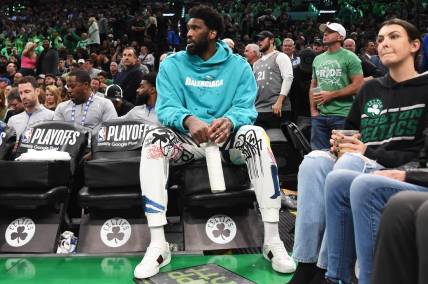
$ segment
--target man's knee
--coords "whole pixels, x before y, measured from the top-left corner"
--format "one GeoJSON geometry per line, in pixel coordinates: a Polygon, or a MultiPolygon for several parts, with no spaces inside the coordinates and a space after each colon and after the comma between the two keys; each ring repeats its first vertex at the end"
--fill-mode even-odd
{"type": "Polygon", "coordinates": [[[265,153],[270,149],[270,142],[268,137],[264,129],[258,126],[249,125],[245,125],[240,127],[237,132],[235,137],[234,142],[233,148],[240,150],[243,155],[247,158],[258,156],[260,156],[265,153]]]}
{"type": "Polygon", "coordinates": [[[164,127],[156,127],[154,128],[149,128],[145,134],[143,146],[148,146],[152,144],[156,144],[169,143],[175,139],[176,139],[176,134],[171,129],[164,127]]]}
{"type": "MultiPolygon", "coordinates": [[[[181,148],[180,146],[180,142],[175,133],[171,129],[163,127],[158,127],[150,129],[146,132],[143,144],[142,151],[148,153],[146,158],[150,159],[169,158],[173,158],[178,153],[181,148]]],[[[142,157],[143,159],[143,152],[142,157]]]]}

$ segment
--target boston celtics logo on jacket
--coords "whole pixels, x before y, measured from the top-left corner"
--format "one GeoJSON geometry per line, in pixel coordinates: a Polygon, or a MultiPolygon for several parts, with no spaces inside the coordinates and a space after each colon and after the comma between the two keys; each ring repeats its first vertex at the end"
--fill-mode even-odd
{"type": "Polygon", "coordinates": [[[401,107],[392,106],[389,108],[385,108],[382,99],[377,98],[366,101],[363,106],[363,112],[361,116],[361,132],[363,141],[370,145],[381,144],[390,140],[414,140],[418,128],[418,124],[425,111],[426,104],[422,103],[409,104],[401,107]]]}

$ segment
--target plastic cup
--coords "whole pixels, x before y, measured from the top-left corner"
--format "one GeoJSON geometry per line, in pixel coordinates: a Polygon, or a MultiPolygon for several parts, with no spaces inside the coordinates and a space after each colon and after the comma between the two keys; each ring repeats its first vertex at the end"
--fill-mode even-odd
{"type": "Polygon", "coordinates": [[[313,87],[315,88],[311,88],[311,91],[312,95],[320,93],[322,90],[320,87],[313,87]]]}
{"type": "MultiPolygon", "coordinates": [[[[340,144],[345,142],[346,144],[347,137],[350,138],[356,134],[360,134],[358,130],[346,130],[340,129],[338,130],[334,130],[334,132],[340,134],[344,136],[342,139],[338,140],[335,141],[336,145],[340,144]]],[[[349,152],[350,149],[341,147],[337,152],[337,156],[340,158],[344,153],[349,152]]]]}

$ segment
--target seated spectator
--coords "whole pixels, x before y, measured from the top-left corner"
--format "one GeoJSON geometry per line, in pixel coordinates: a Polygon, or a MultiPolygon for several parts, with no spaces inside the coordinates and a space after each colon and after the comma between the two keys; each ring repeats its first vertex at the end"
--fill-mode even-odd
{"type": "Polygon", "coordinates": [[[18,82],[18,91],[25,111],[22,112],[11,117],[8,122],[8,126],[14,127],[17,137],[17,141],[27,127],[39,121],[48,120],[53,120],[54,112],[45,108],[44,106],[39,103],[38,97],[40,90],[37,85],[35,78],[31,76],[26,76],[18,82]]]}
{"type": "Polygon", "coordinates": [[[248,44],[245,48],[244,55],[248,62],[251,66],[253,69],[253,65],[261,56],[260,49],[258,45],[256,44],[250,43],[252,44],[248,44]]]}
{"type": "Polygon", "coordinates": [[[56,85],[56,83],[57,77],[53,74],[46,74],[45,76],[44,85],[45,87],[51,85],[56,85]]]}
{"type": "Polygon", "coordinates": [[[225,38],[224,37],[223,42],[225,42],[234,53],[235,50],[235,42],[230,38],[225,38]]]}
{"type": "Polygon", "coordinates": [[[0,77],[0,90],[4,90],[7,86],[11,85],[11,81],[6,77],[0,77]]]}
{"type": "Polygon", "coordinates": [[[149,70],[149,71],[154,69],[155,59],[152,53],[150,53],[148,47],[144,45],[143,45],[140,50],[140,54],[138,58],[140,62],[140,64],[145,65],[149,70]]]}
{"type": "Polygon", "coordinates": [[[92,128],[100,123],[117,117],[117,114],[111,101],[107,99],[95,95],[91,92],[90,85],[91,80],[89,76],[89,73],[83,70],[76,70],[69,73],[67,80],[68,93],[71,100],[60,103],[55,110],[54,120],[59,120],[71,122],[75,122],[86,127],[92,128]]]}
{"type": "Polygon", "coordinates": [[[285,38],[283,41],[282,46],[282,50],[290,59],[293,67],[294,67],[300,63],[300,57],[296,55],[295,50],[295,44],[292,38],[285,38]]]}
{"type": "Polygon", "coordinates": [[[378,51],[383,63],[390,68],[389,76],[369,81],[364,84],[354,101],[345,123],[345,129],[358,129],[360,134],[345,137],[335,130],[331,137],[332,151],[313,151],[304,158],[298,173],[298,185],[299,197],[293,256],[299,263],[291,283],[323,283],[326,268],[328,281],[350,283],[355,261],[355,245],[360,266],[360,274],[359,283],[364,284],[370,283],[375,239],[381,211],[388,198],[396,192],[385,188],[371,187],[358,182],[359,176],[363,180],[367,173],[384,168],[395,168],[416,160],[423,145],[423,131],[428,125],[427,113],[428,97],[424,95],[428,84],[428,75],[417,75],[414,64],[414,58],[420,47],[419,33],[413,25],[399,19],[395,19],[384,23],[378,35],[378,51]],[[332,153],[345,154],[338,159],[332,153]],[[394,98],[390,98],[393,89],[394,98]],[[400,87],[395,89],[397,83],[400,87]]]}
{"type": "Polygon", "coordinates": [[[17,82],[22,78],[23,78],[23,74],[19,72],[16,72],[14,76],[14,80],[12,81],[14,81],[14,85],[12,86],[16,87],[17,86],[17,82]]]}
{"type": "Polygon", "coordinates": [[[123,99],[135,104],[136,100],[136,91],[142,79],[143,75],[139,68],[140,66],[137,55],[135,49],[131,47],[128,47],[123,50],[122,56],[123,56],[122,60],[125,68],[122,72],[119,73],[114,81],[114,83],[119,85],[123,91],[123,99]]]}
{"type": "Polygon", "coordinates": [[[257,35],[258,39],[258,43],[262,57],[254,63],[253,70],[256,80],[258,88],[257,98],[255,103],[258,116],[255,125],[262,127],[265,129],[272,128],[279,128],[284,119],[290,119],[289,115],[291,110],[290,100],[288,96],[293,79],[293,69],[289,57],[283,53],[275,50],[274,43],[274,35],[269,31],[262,31],[257,35]]]}
{"type": "Polygon", "coordinates": [[[112,79],[112,83],[115,81],[119,72],[118,69],[118,64],[116,62],[112,61],[110,64],[109,71],[110,69],[109,78],[112,79]]]}
{"type": "Polygon", "coordinates": [[[97,79],[98,79],[100,83],[100,86],[99,91],[104,94],[107,87],[107,86],[112,84],[112,80],[107,78],[109,77],[108,76],[107,72],[103,71],[98,74],[97,79]]]}
{"type": "Polygon", "coordinates": [[[24,107],[21,100],[17,87],[13,87],[15,88],[12,88],[8,95],[6,99],[7,100],[8,110],[5,117],[4,122],[7,123],[10,118],[11,117],[24,111],[24,107]]]}
{"type": "MultiPolygon", "coordinates": [[[[380,77],[384,75],[382,71],[377,68],[371,61],[367,59],[367,56],[359,56],[361,63],[363,72],[364,80],[365,81],[375,78],[380,77]]],[[[354,53],[356,53],[356,44],[354,40],[350,38],[349,38],[344,41],[344,43],[343,47],[348,50],[354,53]]]]}
{"type": "Polygon", "coordinates": [[[338,170],[336,165],[335,170],[328,175],[325,184],[326,223],[328,240],[328,267],[326,276],[334,281],[342,281],[346,283],[350,281],[355,261],[356,253],[360,267],[359,283],[363,284],[370,283],[373,266],[374,248],[382,210],[389,198],[400,191],[406,190],[427,191],[428,188],[414,186],[400,187],[381,186],[383,182],[371,175],[363,174],[381,168],[393,168],[402,167],[410,162],[418,160],[420,150],[424,145],[423,130],[428,127],[428,97],[425,92],[428,85],[428,74],[417,74],[414,59],[421,47],[420,33],[414,25],[399,19],[392,19],[383,24],[378,34],[378,52],[383,64],[389,68],[389,75],[380,79],[367,82],[354,102],[349,118],[348,127],[361,130],[361,140],[354,138],[339,145],[340,149],[346,148],[357,154],[347,154],[338,161],[348,162],[349,167],[338,170]]]}
{"type": "Polygon", "coordinates": [[[58,74],[58,69],[59,55],[57,50],[53,47],[52,47],[50,42],[48,39],[44,39],[43,42],[43,50],[38,57],[37,62],[37,74],[58,74]]]}
{"type": "Polygon", "coordinates": [[[221,15],[213,9],[206,6],[195,6],[189,12],[188,31],[187,36],[188,42],[187,49],[166,58],[161,65],[156,85],[159,95],[156,105],[156,112],[163,127],[153,126],[145,137],[142,150],[140,168],[141,187],[151,240],[143,259],[134,270],[134,277],[140,279],[150,277],[158,273],[160,268],[168,264],[171,259],[171,253],[164,232],[164,226],[167,222],[166,215],[168,197],[165,189],[168,178],[168,164],[184,164],[204,157],[204,152],[199,145],[210,141],[217,144],[225,143],[223,149],[238,154],[234,163],[241,164],[246,162],[259,205],[264,225],[264,237],[263,254],[266,260],[270,261],[273,269],[282,273],[292,273],[295,269],[295,264],[288,254],[280,238],[278,229],[280,202],[280,193],[276,162],[273,158],[265,131],[261,127],[252,126],[257,114],[254,105],[256,94],[256,82],[249,66],[242,57],[233,54],[224,42],[218,40],[224,28],[221,15]],[[258,142],[257,151],[247,151],[247,138],[258,142]],[[213,71],[217,71],[215,80],[206,80],[213,71]],[[201,87],[202,83],[210,88],[201,87]],[[216,69],[211,68],[215,64],[216,69]]]}
{"type": "Polygon", "coordinates": [[[130,110],[134,108],[134,105],[125,100],[123,100],[123,93],[121,87],[118,85],[113,84],[109,86],[108,86],[105,92],[105,98],[110,99],[113,104],[118,116],[122,116],[127,114],[130,110]]]}
{"type": "Polygon", "coordinates": [[[5,95],[3,90],[0,90],[0,121],[4,121],[4,120],[6,116],[7,111],[6,100],[5,95]]]}
{"type": "Polygon", "coordinates": [[[156,82],[157,72],[152,72],[144,75],[139,88],[137,90],[137,105],[125,115],[120,118],[133,119],[137,119],[149,124],[160,125],[159,121],[158,121],[155,109],[155,104],[157,99],[156,82]]]}
{"type": "Polygon", "coordinates": [[[100,82],[98,78],[92,78],[90,84],[92,93],[96,95],[97,96],[104,97],[104,93],[100,92],[100,82]]]}
{"type": "Polygon", "coordinates": [[[316,55],[318,55],[324,52],[325,51],[325,47],[322,41],[318,39],[317,40],[316,39],[312,45],[312,48],[316,55]]]}
{"type": "MultiPolygon", "coordinates": [[[[377,181],[376,187],[390,188],[394,190],[398,188],[406,190],[391,197],[383,211],[379,229],[375,253],[372,283],[381,284],[399,283],[402,284],[421,284],[428,283],[428,249],[427,245],[428,235],[427,227],[428,221],[428,173],[426,168],[424,169],[416,169],[409,171],[383,171],[379,172],[380,176],[376,177],[377,181]],[[414,187],[419,189],[424,188],[423,192],[415,192],[414,187]],[[415,179],[411,180],[413,176],[420,175],[415,179]]],[[[370,185],[374,185],[373,181],[370,185]]]]}
{"type": "Polygon", "coordinates": [[[9,79],[11,83],[9,84],[13,85],[14,83],[14,77],[17,72],[17,64],[13,62],[9,62],[7,65],[6,69],[7,73],[5,76],[9,79]]]}
{"type": "Polygon", "coordinates": [[[36,80],[39,88],[44,88],[45,86],[45,74],[39,74],[38,76],[37,74],[36,80]]]}
{"type": "MultiPolygon", "coordinates": [[[[90,76],[91,79],[98,77],[96,76],[103,70],[98,69],[93,67],[93,63],[92,59],[86,59],[82,67],[87,71],[90,76]]],[[[82,61],[80,60],[77,62],[79,63],[82,61]]]]}
{"type": "Polygon", "coordinates": [[[46,87],[45,94],[45,101],[44,106],[48,109],[54,111],[59,103],[61,103],[61,100],[60,89],[53,85],[50,85],[46,87]]]}
{"type": "Polygon", "coordinates": [[[37,64],[37,55],[35,50],[37,46],[37,44],[30,41],[26,45],[21,57],[21,69],[18,71],[24,76],[30,75],[34,76],[37,64]]]}

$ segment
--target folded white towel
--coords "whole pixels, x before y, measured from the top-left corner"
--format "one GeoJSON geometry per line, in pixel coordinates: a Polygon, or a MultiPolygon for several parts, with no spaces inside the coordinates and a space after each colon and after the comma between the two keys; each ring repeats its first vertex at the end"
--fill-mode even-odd
{"type": "Polygon", "coordinates": [[[32,149],[29,149],[28,152],[22,154],[14,160],[21,161],[50,161],[59,160],[66,161],[71,160],[71,155],[67,152],[59,151],[54,149],[50,150],[42,150],[40,151],[32,149]]]}

